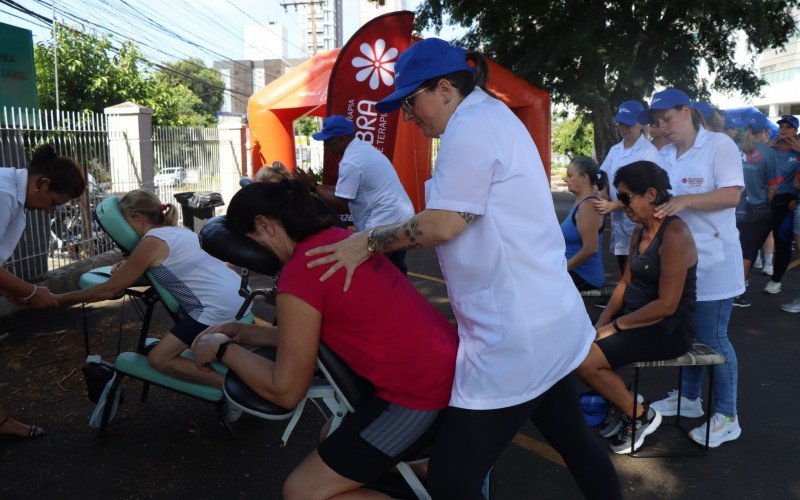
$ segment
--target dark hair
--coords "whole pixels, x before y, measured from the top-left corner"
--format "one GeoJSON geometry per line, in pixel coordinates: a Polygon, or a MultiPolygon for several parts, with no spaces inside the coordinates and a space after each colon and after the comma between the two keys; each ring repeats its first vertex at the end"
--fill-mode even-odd
{"type": "Polygon", "coordinates": [[[633,193],[641,195],[645,194],[648,189],[652,188],[656,190],[657,196],[654,204],[659,205],[665,203],[670,197],[669,191],[671,188],[669,177],[666,171],[651,161],[638,161],[622,167],[616,172],[613,183],[615,189],[623,182],[633,193]]]}
{"type": "Polygon", "coordinates": [[[580,156],[573,158],[569,163],[574,166],[580,175],[587,175],[589,179],[590,184],[596,186],[598,190],[604,189],[608,183],[608,176],[606,172],[600,169],[598,163],[590,157],[586,156],[580,156]]]}
{"type": "Polygon", "coordinates": [[[45,144],[35,149],[28,167],[29,176],[42,176],[50,179],[49,191],[75,198],[81,195],[85,189],[86,185],[81,167],[71,158],[64,156],[59,156],[51,144],[45,144]]]}
{"type": "Polygon", "coordinates": [[[226,214],[226,227],[234,232],[245,234],[255,230],[254,218],[258,215],[262,215],[279,221],[291,239],[298,242],[331,226],[334,222],[328,218],[321,218],[316,209],[307,186],[302,181],[285,179],[276,183],[255,182],[242,188],[232,198],[226,214]]]}
{"type": "Polygon", "coordinates": [[[485,86],[488,80],[489,73],[487,60],[482,53],[474,51],[470,51],[466,53],[466,61],[472,61],[475,65],[472,70],[462,70],[438,76],[425,81],[421,86],[429,90],[434,88],[438,82],[442,79],[449,81],[451,85],[457,89],[460,97],[466,97],[473,91],[475,87],[479,87],[493,97],[496,97],[493,93],[487,90],[485,86]]]}

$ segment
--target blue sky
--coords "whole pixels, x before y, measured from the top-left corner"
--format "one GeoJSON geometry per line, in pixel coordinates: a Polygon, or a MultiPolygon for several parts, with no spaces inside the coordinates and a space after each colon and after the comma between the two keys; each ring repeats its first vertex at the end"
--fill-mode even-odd
{"type": "MultiPolygon", "coordinates": [[[[148,59],[161,62],[192,56],[203,58],[208,65],[214,60],[243,58],[244,43],[242,37],[243,27],[247,24],[266,24],[272,21],[286,25],[290,57],[300,57],[299,13],[290,7],[286,11],[280,6],[281,0],[55,0],[57,18],[73,25],[82,25],[85,29],[101,33],[112,31],[115,40],[132,39],[143,51],[148,59]],[[69,18],[76,15],[80,20],[69,18]]],[[[35,43],[47,40],[50,36],[49,29],[4,5],[0,5],[0,21],[32,30],[35,43]]],[[[348,40],[358,27],[358,1],[344,0],[344,38],[348,40]]],[[[17,0],[21,5],[48,18],[52,17],[51,0],[17,0]]],[[[458,30],[449,29],[439,36],[446,38],[457,36],[458,30]]],[[[409,0],[409,8],[414,11],[422,0],[409,0]]]]}

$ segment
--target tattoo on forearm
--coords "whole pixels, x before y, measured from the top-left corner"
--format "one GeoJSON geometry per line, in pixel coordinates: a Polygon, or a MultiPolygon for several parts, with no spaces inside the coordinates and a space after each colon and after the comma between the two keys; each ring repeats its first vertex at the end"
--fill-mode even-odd
{"type": "Polygon", "coordinates": [[[407,222],[390,226],[376,231],[373,236],[373,241],[377,252],[386,252],[402,250],[419,247],[420,243],[416,240],[424,234],[420,228],[418,219],[415,215],[407,222]],[[398,231],[401,231],[401,236],[405,236],[408,240],[407,242],[398,237],[398,231]]]}
{"type": "Polygon", "coordinates": [[[465,224],[470,224],[476,217],[476,215],[471,213],[463,212],[458,212],[458,215],[467,223],[465,224]]]}

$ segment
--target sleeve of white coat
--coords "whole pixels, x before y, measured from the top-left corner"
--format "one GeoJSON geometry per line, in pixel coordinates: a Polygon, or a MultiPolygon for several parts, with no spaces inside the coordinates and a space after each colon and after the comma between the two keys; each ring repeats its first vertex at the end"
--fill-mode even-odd
{"type": "Polygon", "coordinates": [[[2,241],[5,236],[6,231],[10,225],[12,216],[18,202],[10,193],[0,192],[0,241],[2,241]]]}
{"type": "Polygon", "coordinates": [[[498,160],[497,144],[484,124],[476,119],[465,120],[452,130],[448,130],[447,136],[442,139],[431,182],[426,208],[431,209],[464,212],[482,216],[485,212],[488,198],[498,160]]]}
{"type": "Polygon", "coordinates": [[[718,189],[735,186],[744,188],[743,172],[741,158],[741,154],[735,143],[731,140],[722,140],[717,145],[717,151],[713,161],[714,188],[718,189]]]}
{"type": "Polygon", "coordinates": [[[335,195],[340,198],[351,200],[355,199],[357,194],[359,185],[361,181],[363,174],[362,170],[352,163],[346,162],[341,162],[339,166],[339,170],[337,182],[335,190],[335,195]]]}

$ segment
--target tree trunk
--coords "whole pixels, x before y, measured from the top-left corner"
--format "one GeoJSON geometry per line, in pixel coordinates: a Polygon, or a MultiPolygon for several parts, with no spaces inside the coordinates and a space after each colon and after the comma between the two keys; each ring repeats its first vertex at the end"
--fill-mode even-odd
{"type": "Polygon", "coordinates": [[[603,162],[610,148],[620,140],[613,119],[609,106],[595,106],[592,111],[592,120],[594,131],[594,143],[596,158],[599,164],[603,162]]]}

